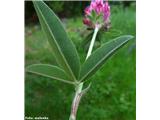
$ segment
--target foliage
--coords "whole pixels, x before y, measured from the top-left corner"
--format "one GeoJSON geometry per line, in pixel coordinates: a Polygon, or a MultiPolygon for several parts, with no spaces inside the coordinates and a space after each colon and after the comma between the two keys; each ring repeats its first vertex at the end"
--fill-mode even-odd
{"type": "MultiPolygon", "coordinates": [[[[68,76],[72,80],[77,84],[77,82],[81,82],[85,80],[88,76],[92,76],[104,63],[107,59],[108,58],[121,47],[125,44],[131,39],[134,37],[130,35],[119,36],[121,37],[116,38],[110,42],[107,42],[102,46],[95,51],[84,63],[80,69],[80,64],[79,57],[75,48],[72,42],[68,37],[59,19],[58,18],[46,4],[40,1],[38,2],[33,2],[39,18],[41,25],[52,48],[57,62],[59,63],[59,68],[56,66],[59,70],[61,67],[64,71],[68,76]]],[[[44,71],[44,70],[47,70],[48,66],[44,65],[32,65],[27,67],[27,72],[37,73],[40,72],[40,76],[44,71]],[[43,72],[38,70],[39,69],[44,69],[43,72]]],[[[60,75],[54,75],[56,76],[52,78],[62,79],[57,77],[60,75]]],[[[50,73],[47,75],[47,72],[45,72],[46,76],[51,76],[50,75],[50,73]]],[[[54,65],[52,68],[53,69],[54,65]]]]}
{"type": "MultiPolygon", "coordinates": [[[[130,110],[133,114],[135,109],[134,106],[134,102],[133,98],[135,97],[134,86],[135,85],[134,80],[135,79],[134,74],[134,58],[133,60],[135,54],[131,54],[131,58],[127,57],[128,58],[122,57],[124,53],[128,56],[131,52],[134,53],[133,49],[129,51],[126,46],[125,49],[121,50],[118,55],[115,55],[111,62],[109,59],[109,64],[96,74],[92,79],[95,84],[92,85],[91,89],[87,95],[82,101],[82,105],[83,109],[79,109],[80,112],[78,116],[80,119],[119,119],[133,119],[134,114],[130,115],[129,116],[130,110]],[[129,89],[129,93],[124,91],[129,88],[129,85],[133,86],[129,89]],[[115,65],[121,66],[121,71],[119,71],[119,67],[115,68],[115,65]],[[120,88],[122,93],[116,89],[120,88]],[[106,79],[106,74],[110,75],[106,79]],[[132,79],[131,82],[126,79],[132,79]],[[123,64],[119,61],[127,61],[122,63],[123,64]],[[130,53],[124,52],[125,50],[130,53]],[[99,98],[101,101],[103,102],[99,102],[99,98]],[[104,84],[104,80],[105,82],[107,84],[104,84]],[[87,112],[88,114],[83,114],[87,112]],[[107,98],[107,101],[104,100],[107,98]],[[126,67],[128,71],[127,73],[126,67]],[[133,108],[129,110],[129,108],[133,108]],[[126,115],[126,111],[128,114],[126,115]],[[88,101],[89,103],[85,102],[88,101]]],[[[47,79],[42,77],[36,76],[27,73],[26,80],[26,93],[27,98],[26,105],[26,115],[45,115],[50,117],[50,119],[68,119],[69,110],[71,99],[70,93],[73,88],[70,88],[70,86],[66,86],[61,83],[56,82],[52,81],[48,78],[47,79]],[[30,102],[38,99],[41,101],[37,102],[35,108],[33,108],[33,103],[30,107],[30,102]],[[59,91],[59,86],[64,86],[59,91]],[[54,107],[59,109],[62,111],[57,111],[54,107]],[[45,99],[46,96],[49,99],[45,99]],[[62,113],[65,116],[61,116],[62,113]],[[37,107],[39,107],[39,111],[37,107]]],[[[37,42],[37,47],[29,47],[33,45],[30,42],[30,46],[26,47],[27,51],[26,58],[27,59],[26,64],[35,63],[32,58],[34,58],[39,63],[51,63],[56,64],[56,61],[54,60],[52,55],[48,55],[48,50],[50,49],[45,41],[45,37],[41,35],[41,31],[39,30],[32,35],[28,40],[34,44],[31,40],[39,37],[38,41],[43,41],[41,42],[37,42]],[[32,51],[35,49],[34,51],[38,51],[37,53],[32,51]],[[42,46],[43,47],[39,47],[39,45],[42,46]],[[36,58],[41,58],[39,60],[36,58]]],[[[135,34],[134,27],[134,23],[130,23],[133,19],[129,18],[132,20],[128,21],[132,26],[128,26],[124,29],[123,33],[130,33],[135,34]],[[133,27],[132,30],[128,31],[131,27],[133,27]]],[[[78,39],[81,41],[74,32],[73,34],[72,29],[68,29],[68,31],[71,31],[69,35],[72,39],[74,43],[78,46],[78,39]]],[[[120,30],[118,25],[114,25],[117,23],[113,21],[113,25],[117,26],[116,28],[120,30]]],[[[122,19],[123,13],[117,17],[122,19]]],[[[82,50],[78,50],[81,52],[81,58],[83,58],[82,50]]],[[[134,15],[134,14],[131,10],[129,14],[134,15]]],[[[73,20],[70,20],[70,23],[68,25],[72,23],[73,20]]],[[[76,21],[81,22],[80,19],[76,21]]],[[[114,36],[111,34],[110,38],[114,36]]],[[[78,25],[79,23],[74,25],[78,25]]],[[[133,43],[129,45],[132,45],[133,43]]],[[[73,28],[74,24],[72,27],[73,28]]]]}

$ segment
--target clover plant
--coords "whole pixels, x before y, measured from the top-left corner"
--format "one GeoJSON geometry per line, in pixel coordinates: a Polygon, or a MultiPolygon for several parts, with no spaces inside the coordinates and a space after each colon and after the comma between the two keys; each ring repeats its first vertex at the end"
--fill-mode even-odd
{"type": "Polygon", "coordinates": [[[83,22],[88,28],[89,29],[94,31],[93,36],[90,42],[90,44],[86,58],[83,64],[81,66],[78,53],[74,45],[68,36],[60,20],[52,10],[42,1],[33,1],[34,6],[36,11],[42,28],[45,34],[52,49],[56,60],[58,64],[58,66],[47,64],[35,64],[27,66],[26,69],[27,72],[32,73],[46,77],[47,77],[75,86],[75,94],[71,107],[71,113],[69,119],[70,120],[76,120],[76,116],[79,104],[80,101],[82,96],[87,92],[91,84],[90,83],[87,87],[83,89],[83,86],[85,82],[97,72],[100,68],[108,59],[110,57],[120,48],[126,44],[130,40],[134,37],[130,35],[124,35],[105,43],[98,48],[94,51],[92,53],[92,51],[96,38],[98,32],[101,32],[101,30],[106,30],[108,31],[110,27],[110,7],[107,0],[105,3],[103,0],[93,0],[88,7],[84,10],[85,14],[83,21],[83,22]]]}

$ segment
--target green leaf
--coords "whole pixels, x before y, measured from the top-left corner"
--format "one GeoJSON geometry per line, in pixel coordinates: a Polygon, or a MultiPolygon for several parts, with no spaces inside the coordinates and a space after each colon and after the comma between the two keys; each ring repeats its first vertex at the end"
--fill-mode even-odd
{"type": "Polygon", "coordinates": [[[64,71],[60,68],[59,67],[47,64],[35,64],[33,65],[27,66],[26,69],[27,72],[32,73],[46,77],[61,81],[66,83],[73,84],[75,83],[73,82],[71,82],[69,78],[64,71]]]}
{"type": "Polygon", "coordinates": [[[125,35],[120,37],[119,37],[111,41],[106,43],[99,48],[92,54],[91,55],[84,63],[82,66],[80,73],[80,81],[83,81],[90,77],[104,64],[107,59],[113,55],[113,53],[114,53],[120,48],[124,45],[131,39],[134,37],[130,35],[125,35]]]}
{"type": "Polygon", "coordinates": [[[59,19],[54,13],[44,2],[40,1],[33,1],[34,5],[35,8],[40,22],[44,32],[45,33],[52,48],[56,59],[59,64],[65,71],[73,80],[77,80],[75,79],[78,78],[80,66],[79,56],[78,55],[75,47],[70,39],[69,39],[61,22],[59,19]]]}

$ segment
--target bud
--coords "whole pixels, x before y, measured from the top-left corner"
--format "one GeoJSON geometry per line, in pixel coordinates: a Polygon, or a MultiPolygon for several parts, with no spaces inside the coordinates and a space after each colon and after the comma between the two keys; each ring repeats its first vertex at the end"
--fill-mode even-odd
{"type": "Polygon", "coordinates": [[[83,21],[84,24],[90,26],[91,24],[91,23],[90,19],[86,18],[84,18],[83,21]]]}

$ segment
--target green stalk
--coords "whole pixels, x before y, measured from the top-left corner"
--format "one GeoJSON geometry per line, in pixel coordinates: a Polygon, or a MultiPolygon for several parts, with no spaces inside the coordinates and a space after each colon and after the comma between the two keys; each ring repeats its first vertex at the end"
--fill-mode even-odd
{"type": "MultiPolygon", "coordinates": [[[[72,102],[71,111],[70,117],[69,120],[76,120],[76,116],[78,108],[81,98],[83,95],[83,91],[82,90],[83,86],[83,82],[79,83],[76,87],[76,90],[74,98],[72,102]]],[[[95,27],[94,33],[90,44],[89,48],[86,58],[86,61],[90,55],[91,55],[92,51],[95,41],[99,28],[97,27],[95,27]]]]}
{"type": "Polygon", "coordinates": [[[88,58],[91,54],[95,41],[99,28],[97,27],[95,27],[94,33],[92,39],[90,43],[89,49],[87,54],[86,59],[88,59],[88,58]]]}

